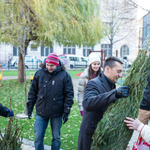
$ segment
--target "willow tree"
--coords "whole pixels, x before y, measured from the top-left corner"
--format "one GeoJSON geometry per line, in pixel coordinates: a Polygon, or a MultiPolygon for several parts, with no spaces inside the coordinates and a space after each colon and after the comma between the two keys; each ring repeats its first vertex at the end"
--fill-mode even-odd
{"type": "Polygon", "coordinates": [[[30,41],[35,41],[39,44],[43,45],[52,46],[55,42],[61,45],[75,44],[79,46],[83,44],[86,45],[91,46],[95,44],[100,41],[104,34],[104,28],[99,16],[100,15],[99,11],[99,7],[98,0],[65,0],[6,0],[0,0],[0,8],[1,6],[0,15],[1,24],[0,29],[0,41],[3,42],[14,45],[19,47],[19,50],[23,49],[23,52],[19,54],[18,75],[18,82],[24,82],[24,72],[23,55],[27,50],[28,44],[29,46],[30,41]]]}

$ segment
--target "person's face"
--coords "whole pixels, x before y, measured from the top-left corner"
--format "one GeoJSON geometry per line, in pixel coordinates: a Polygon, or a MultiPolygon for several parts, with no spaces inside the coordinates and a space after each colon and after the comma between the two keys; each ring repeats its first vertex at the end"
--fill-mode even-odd
{"type": "Polygon", "coordinates": [[[97,72],[99,70],[100,66],[100,62],[98,61],[96,61],[92,63],[91,66],[92,70],[95,72],[97,72]]]}
{"type": "Polygon", "coordinates": [[[46,67],[50,73],[54,71],[57,67],[56,65],[50,63],[46,63],[46,67]]]}
{"type": "Polygon", "coordinates": [[[122,74],[123,68],[122,64],[118,63],[120,62],[115,62],[116,65],[112,68],[111,68],[108,66],[105,67],[104,74],[111,80],[115,83],[117,82],[120,77],[122,77],[122,74]]]}

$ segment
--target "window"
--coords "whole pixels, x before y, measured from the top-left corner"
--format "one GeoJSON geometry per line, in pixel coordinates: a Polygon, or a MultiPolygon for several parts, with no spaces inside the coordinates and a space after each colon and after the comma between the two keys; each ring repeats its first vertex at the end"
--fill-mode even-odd
{"type": "Polygon", "coordinates": [[[83,62],[87,62],[87,60],[85,58],[81,57],[81,61],[83,62]]]}
{"type": "Polygon", "coordinates": [[[31,44],[31,51],[37,51],[37,45],[35,44],[31,44]]]}
{"type": "Polygon", "coordinates": [[[71,48],[68,48],[68,54],[71,54],[71,48]]]}
{"type": "Polygon", "coordinates": [[[63,47],[63,54],[76,54],[76,51],[75,46],[67,46],[63,47]]]}
{"type": "Polygon", "coordinates": [[[44,56],[44,46],[42,46],[41,49],[41,56],[44,56]]]}
{"type": "Polygon", "coordinates": [[[45,55],[48,56],[49,52],[49,48],[46,47],[45,50],[45,55]]]}
{"type": "Polygon", "coordinates": [[[51,53],[53,52],[53,45],[50,49],[50,47],[47,47],[41,46],[41,56],[46,56],[51,53]]]}
{"type": "Polygon", "coordinates": [[[72,49],[72,54],[76,55],[75,54],[75,48],[72,49]]]}
{"type": "Polygon", "coordinates": [[[93,49],[91,48],[93,47],[83,46],[83,56],[88,57],[89,55],[89,51],[93,49]]]}
{"type": "Polygon", "coordinates": [[[105,51],[105,53],[106,57],[111,56],[112,56],[112,50],[110,49],[111,45],[109,44],[101,44],[101,49],[105,51]]]}
{"type": "Polygon", "coordinates": [[[78,58],[76,57],[69,57],[70,61],[78,61],[78,58]]]}
{"type": "Polygon", "coordinates": [[[26,62],[33,62],[34,61],[33,58],[28,58],[27,57],[26,62]]]}
{"type": "Polygon", "coordinates": [[[123,57],[125,55],[129,55],[129,47],[127,45],[123,45],[120,50],[120,56],[123,57]]]}
{"type": "Polygon", "coordinates": [[[66,49],[67,48],[63,48],[63,54],[67,54],[66,49]]]}
{"type": "Polygon", "coordinates": [[[13,56],[18,56],[19,54],[18,48],[17,47],[13,47],[13,56]]]}

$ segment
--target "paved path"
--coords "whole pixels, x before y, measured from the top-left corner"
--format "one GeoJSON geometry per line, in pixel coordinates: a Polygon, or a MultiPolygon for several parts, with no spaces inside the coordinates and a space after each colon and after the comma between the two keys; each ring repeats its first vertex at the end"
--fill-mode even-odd
{"type": "MultiPolygon", "coordinates": [[[[16,79],[18,79],[18,77],[16,76],[3,76],[2,79],[3,80],[16,79]]],[[[28,79],[30,79],[30,76],[25,77],[28,79]]]]}

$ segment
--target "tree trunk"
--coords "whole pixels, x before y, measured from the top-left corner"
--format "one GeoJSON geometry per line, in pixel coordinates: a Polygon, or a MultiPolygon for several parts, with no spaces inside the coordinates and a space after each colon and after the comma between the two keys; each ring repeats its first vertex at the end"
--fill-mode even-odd
{"type": "Polygon", "coordinates": [[[113,53],[113,38],[111,38],[110,41],[110,46],[111,56],[113,53]]]}
{"type": "Polygon", "coordinates": [[[18,82],[23,83],[24,81],[24,68],[25,66],[23,64],[23,56],[19,51],[19,55],[18,68],[18,82]]]}
{"type": "MultiPolygon", "coordinates": [[[[18,82],[23,83],[24,81],[24,68],[25,66],[23,64],[23,56],[20,52],[19,54],[19,58],[18,65],[18,82]]],[[[25,56],[25,52],[27,51],[27,48],[31,40],[25,40],[25,50],[24,54],[25,56]]]]}

